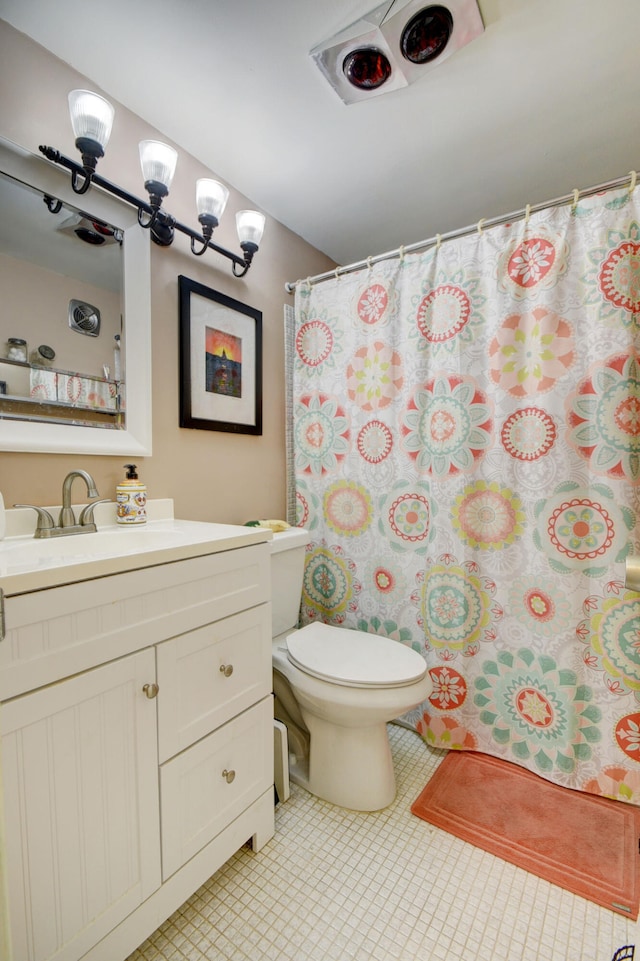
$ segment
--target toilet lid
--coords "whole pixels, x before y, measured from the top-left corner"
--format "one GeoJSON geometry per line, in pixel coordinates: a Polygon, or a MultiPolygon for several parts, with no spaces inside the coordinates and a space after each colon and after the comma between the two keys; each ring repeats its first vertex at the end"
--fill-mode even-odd
{"type": "Polygon", "coordinates": [[[289,635],[286,641],[290,661],[302,671],[310,675],[332,683],[355,687],[394,687],[410,685],[420,680],[426,673],[426,662],[417,652],[396,641],[371,633],[339,628],[319,623],[313,623],[289,635]]]}

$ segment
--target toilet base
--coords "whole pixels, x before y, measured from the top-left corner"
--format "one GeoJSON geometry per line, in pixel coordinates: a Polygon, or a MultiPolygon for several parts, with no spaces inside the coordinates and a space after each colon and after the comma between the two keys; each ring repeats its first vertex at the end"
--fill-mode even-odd
{"type": "Polygon", "coordinates": [[[342,727],[311,715],[303,709],[304,720],[310,734],[311,745],[308,776],[302,766],[293,765],[290,772],[291,780],[328,802],[350,809],[362,811],[374,811],[387,807],[395,799],[396,789],[395,776],[386,723],[380,723],[367,727],[342,727]]]}

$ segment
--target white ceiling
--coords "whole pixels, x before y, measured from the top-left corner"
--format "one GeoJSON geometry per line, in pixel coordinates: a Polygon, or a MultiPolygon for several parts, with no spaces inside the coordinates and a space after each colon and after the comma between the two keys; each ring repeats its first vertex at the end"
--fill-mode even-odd
{"type": "Polygon", "coordinates": [[[409,87],[346,107],[323,78],[308,51],[378,5],[379,0],[108,0],[0,0],[0,16],[60,57],[179,144],[263,209],[342,265],[558,196],[621,176],[639,166],[640,0],[479,0],[486,31],[409,87]]]}

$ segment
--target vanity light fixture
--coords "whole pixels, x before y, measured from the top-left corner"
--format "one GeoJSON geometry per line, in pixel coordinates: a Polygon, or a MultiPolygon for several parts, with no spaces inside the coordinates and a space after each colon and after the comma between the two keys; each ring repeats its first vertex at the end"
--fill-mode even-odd
{"type": "MultiPolygon", "coordinates": [[[[180,223],[161,206],[169,192],[177,164],[177,152],[169,145],[153,140],[142,141],[139,146],[142,174],[149,202],[139,199],[96,173],[97,162],[104,154],[111,132],[114,114],[114,107],[101,96],[87,90],[74,90],[69,93],[69,106],[73,130],[82,160],[80,164],[64,156],[55,148],[40,145],[39,150],[46,158],[70,171],[72,190],[78,194],[85,194],[92,183],[137,208],[139,225],[150,230],[152,239],[160,246],[171,246],[176,230],[190,237],[192,254],[200,257],[209,248],[231,260],[233,276],[241,277],[246,274],[259,247],[264,229],[265,216],[257,211],[241,211],[235,216],[242,257],[212,242],[213,229],[218,226],[230,192],[222,183],[206,178],[198,180],[196,186],[196,204],[202,235],[180,223]]],[[[49,210],[54,210],[54,199],[50,198],[49,210]]]]}

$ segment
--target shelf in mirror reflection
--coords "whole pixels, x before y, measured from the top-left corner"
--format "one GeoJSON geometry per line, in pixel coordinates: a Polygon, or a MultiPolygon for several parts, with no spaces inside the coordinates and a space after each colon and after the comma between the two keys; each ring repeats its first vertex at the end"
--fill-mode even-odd
{"type": "MultiPolygon", "coordinates": [[[[59,422],[77,422],[77,412],[83,411],[82,421],[94,426],[104,422],[104,416],[122,421],[125,409],[124,396],[124,383],[71,371],[33,365],[0,357],[0,417],[43,421],[53,417],[59,422]]],[[[109,427],[121,427],[120,423],[108,423],[109,427]]]]}

